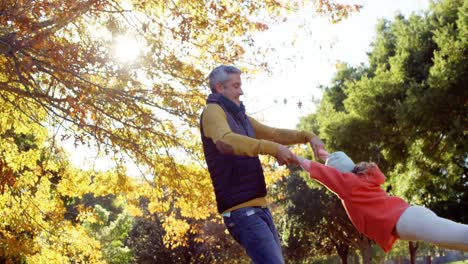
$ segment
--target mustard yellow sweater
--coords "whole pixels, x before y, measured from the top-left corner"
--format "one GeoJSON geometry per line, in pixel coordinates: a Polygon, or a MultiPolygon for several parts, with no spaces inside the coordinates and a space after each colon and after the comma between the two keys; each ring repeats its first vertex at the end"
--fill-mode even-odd
{"type": "MultiPolygon", "coordinates": [[[[262,124],[253,118],[248,116],[257,137],[253,138],[238,134],[232,132],[227,121],[226,113],[218,104],[208,104],[204,110],[202,118],[202,125],[205,136],[212,139],[215,144],[221,143],[231,149],[235,155],[257,156],[261,154],[276,156],[279,144],[286,145],[305,143],[309,142],[314,135],[312,132],[273,128],[262,124]]],[[[251,200],[235,206],[226,210],[226,212],[245,207],[254,206],[266,206],[268,202],[265,196],[251,200]]]]}

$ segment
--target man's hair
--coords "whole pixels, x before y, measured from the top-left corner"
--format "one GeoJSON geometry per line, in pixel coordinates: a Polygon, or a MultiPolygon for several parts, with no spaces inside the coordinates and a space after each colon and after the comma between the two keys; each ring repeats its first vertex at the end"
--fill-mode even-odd
{"type": "Polygon", "coordinates": [[[222,83],[228,80],[229,78],[229,74],[239,74],[243,73],[237,68],[233,66],[221,65],[212,70],[212,71],[209,75],[209,86],[212,92],[212,93],[216,93],[216,84],[218,83],[222,83]]]}

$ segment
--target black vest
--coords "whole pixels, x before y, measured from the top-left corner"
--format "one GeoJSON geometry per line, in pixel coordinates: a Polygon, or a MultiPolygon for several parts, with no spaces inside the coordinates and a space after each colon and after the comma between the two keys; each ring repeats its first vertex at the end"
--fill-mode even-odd
{"type": "MultiPolygon", "coordinates": [[[[223,212],[227,209],[252,199],[266,196],[266,188],[264,176],[260,161],[258,157],[223,154],[217,149],[212,139],[205,137],[200,118],[200,128],[205,158],[212,181],[216,197],[218,212],[223,212]]],[[[227,121],[233,133],[235,133],[255,138],[255,133],[251,124],[246,115],[244,106],[239,107],[231,101],[220,94],[210,94],[207,100],[207,104],[211,103],[215,103],[221,106],[225,112],[227,117],[227,121]]]]}

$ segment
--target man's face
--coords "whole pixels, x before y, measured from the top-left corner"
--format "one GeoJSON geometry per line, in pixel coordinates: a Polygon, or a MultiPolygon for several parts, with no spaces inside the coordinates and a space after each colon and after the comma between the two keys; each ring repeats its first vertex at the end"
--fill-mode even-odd
{"type": "Polygon", "coordinates": [[[241,79],[240,74],[229,74],[229,79],[222,84],[218,84],[217,89],[217,91],[227,98],[234,102],[236,105],[240,106],[240,96],[243,95],[242,87],[242,83],[241,79]]]}

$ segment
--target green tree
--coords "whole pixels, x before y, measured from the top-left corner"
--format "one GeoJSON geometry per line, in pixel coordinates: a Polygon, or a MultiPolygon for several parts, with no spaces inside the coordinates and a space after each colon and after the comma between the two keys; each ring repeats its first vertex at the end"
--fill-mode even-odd
{"type": "Polygon", "coordinates": [[[68,208],[75,208],[81,204],[93,210],[90,212],[96,217],[88,218],[82,223],[90,235],[100,242],[102,254],[107,263],[120,264],[133,263],[133,252],[125,244],[129,233],[132,229],[133,225],[133,218],[123,209],[123,204],[119,204],[115,196],[113,195],[108,195],[100,197],[95,197],[91,194],[85,194],[82,199],[78,199],[76,203],[68,208]]]}
{"type": "Polygon", "coordinates": [[[393,21],[380,21],[377,26],[377,35],[369,55],[369,64],[366,69],[357,70],[347,66],[339,70],[331,86],[326,88],[317,113],[308,118],[318,121],[316,125],[329,150],[344,150],[356,161],[375,161],[388,178],[386,187],[389,192],[402,197],[411,203],[427,206],[440,215],[464,223],[468,223],[468,184],[467,171],[468,145],[466,141],[466,126],[468,114],[466,84],[468,67],[467,2],[459,0],[443,0],[432,2],[428,11],[422,15],[413,14],[407,18],[399,14],[393,21]],[[350,78],[343,74],[350,71],[357,75],[350,78]]]}

